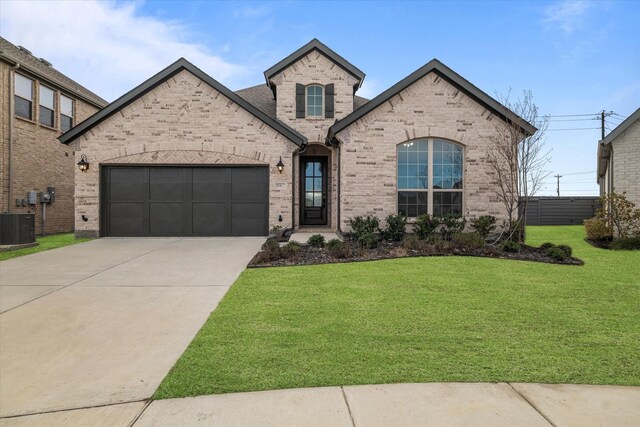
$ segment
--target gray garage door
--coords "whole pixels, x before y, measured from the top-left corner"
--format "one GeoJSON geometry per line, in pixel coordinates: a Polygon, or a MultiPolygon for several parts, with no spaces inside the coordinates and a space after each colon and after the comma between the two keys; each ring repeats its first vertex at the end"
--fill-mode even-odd
{"type": "Polygon", "coordinates": [[[111,166],[103,168],[102,185],[102,225],[103,235],[116,237],[145,236],[249,236],[266,235],[268,230],[268,167],[127,167],[111,166]]]}

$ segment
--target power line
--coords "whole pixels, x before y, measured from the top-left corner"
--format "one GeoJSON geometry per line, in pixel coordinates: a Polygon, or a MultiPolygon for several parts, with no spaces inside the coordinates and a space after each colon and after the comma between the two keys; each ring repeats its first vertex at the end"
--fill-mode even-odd
{"type": "Polygon", "coordinates": [[[600,113],[598,112],[594,113],[588,114],[578,114],[560,115],[550,115],[546,116],[551,118],[554,117],[573,117],[592,116],[596,116],[600,113]]]}
{"type": "Polygon", "coordinates": [[[584,171],[586,172],[582,172],[566,173],[563,175],[567,176],[574,175],[578,175],[587,174],[596,173],[596,171],[584,171]]]}
{"type": "Polygon", "coordinates": [[[586,118],[568,119],[562,119],[555,120],[553,119],[548,121],[551,122],[568,122],[583,121],[587,121],[598,120],[597,116],[592,118],[586,118]]]}
{"type": "Polygon", "coordinates": [[[573,128],[555,129],[548,129],[545,131],[568,131],[587,130],[597,130],[601,128],[599,127],[594,127],[590,128],[573,128]]]}

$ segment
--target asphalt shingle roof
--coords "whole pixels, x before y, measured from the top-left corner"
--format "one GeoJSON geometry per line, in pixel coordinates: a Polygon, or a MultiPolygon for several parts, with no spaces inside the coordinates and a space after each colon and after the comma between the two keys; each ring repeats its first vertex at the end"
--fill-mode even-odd
{"type": "Polygon", "coordinates": [[[76,82],[35,56],[21,49],[4,38],[0,37],[0,58],[17,63],[26,70],[36,75],[41,79],[70,93],[86,100],[101,108],[107,105],[107,101],[76,82]]]}

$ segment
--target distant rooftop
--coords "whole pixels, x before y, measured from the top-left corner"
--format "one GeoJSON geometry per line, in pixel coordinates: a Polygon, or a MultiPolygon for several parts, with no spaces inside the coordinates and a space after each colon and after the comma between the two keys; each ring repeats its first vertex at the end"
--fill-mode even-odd
{"type": "Polygon", "coordinates": [[[89,90],[55,69],[50,62],[45,59],[34,56],[31,51],[24,47],[15,45],[0,36],[0,60],[18,64],[27,71],[37,76],[41,79],[66,91],[100,108],[106,106],[108,102],[89,90]]]}

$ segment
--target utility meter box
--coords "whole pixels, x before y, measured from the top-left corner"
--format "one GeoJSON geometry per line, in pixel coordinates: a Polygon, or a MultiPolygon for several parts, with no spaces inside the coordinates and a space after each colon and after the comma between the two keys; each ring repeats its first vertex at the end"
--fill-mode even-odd
{"type": "Polygon", "coordinates": [[[47,193],[49,193],[50,197],[50,203],[54,203],[55,201],[55,194],[56,192],[55,187],[47,187],[47,193]]]}
{"type": "Polygon", "coordinates": [[[51,203],[51,197],[50,193],[44,191],[40,193],[40,203],[51,203]]]}
{"type": "Polygon", "coordinates": [[[35,191],[29,191],[27,195],[27,201],[28,205],[36,205],[38,201],[37,198],[37,192],[35,191]]]}

